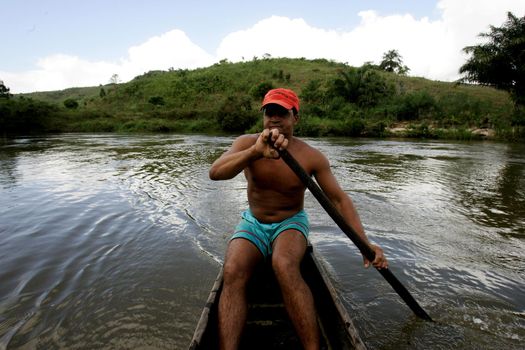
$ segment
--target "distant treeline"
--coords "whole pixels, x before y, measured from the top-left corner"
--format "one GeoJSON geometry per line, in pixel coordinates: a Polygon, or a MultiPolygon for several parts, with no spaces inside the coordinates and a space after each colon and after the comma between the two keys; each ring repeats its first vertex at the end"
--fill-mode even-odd
{"type": "Polygon", "coordinates": [[[151,71],[126,83],[11,96],[9,92],[0,94],[0,133],[69,132],[164,132],[237,133],[259,131],[261,126],[260,102],[267,90],[276,87],[286,87],[296,90],[301,100],[300,121],[296,130],[298,136],[363,136],[384,137],[394,135],[393,127],[403,125],[405,131],[395,136],[468,139],[480,136],[473,129],[492,129],[499,139],[522,139],[525,134],[516,119],[513,105],[508,93],[482,86],[433,81],[388,71],[370,63],[357,68],[323,59],[313,60],[263,57],[246,62],[232,63],[225,60],[210,67],[192,70],[151,71]]]}

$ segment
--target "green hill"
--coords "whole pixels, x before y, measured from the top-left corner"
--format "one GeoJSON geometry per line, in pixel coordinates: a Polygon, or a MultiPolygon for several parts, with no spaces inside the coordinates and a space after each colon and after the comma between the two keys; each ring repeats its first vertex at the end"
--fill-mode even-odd
{"type": "MultiPolygon", "coordinates": [[[[44,105],[48,109],[35,125],[28,127],[42,131],[75,132],[107,131],[126,132],[233,132],[256,131],[260,124],[259,104],[264,94],[271,87],[286,87],[295,90],[301,99],[301,119],[297,131],[298,135],[371,136],[388,136],[394,134],[396,126],[403,125],[401,136],[469,138],[477,136],[470,130],[482,128],[493,129],[503,137],[510,134],[513,105],[507,93],[486,87],[455,84],[399,75],[378,70],[375,66],[354,67],[322,59],[314,60],[278,58],[262,58],[247,62],[231,63],[224,61],[206,68],[191,70],[150,71],[126,83],[18,95],[10,99],[31,106],[33,113],[44,105]]],[[[9,120],[17,113],[12,113],[7,117],[0,118],[0,126],[9,131],[27,131],[21,123],[10,125],[9,120]]],[[[19,108],[18,115],[24,111],[19,108]]]]}

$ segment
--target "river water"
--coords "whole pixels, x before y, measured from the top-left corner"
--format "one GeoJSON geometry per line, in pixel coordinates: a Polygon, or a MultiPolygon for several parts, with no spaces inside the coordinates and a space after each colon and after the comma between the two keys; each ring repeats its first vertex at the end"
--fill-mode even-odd
{"type": "MultiPolygon", "coordinates": [[[[0,349],[186,349],[222,259],[228,238],[247,202],[243,175],[229,181],[215,182],[208,180],[208,167],[228,146],[234,138],[191,135],[164,135],[69,134],[4,140],[0,144],[0,349]]],[[[326,154],[343,189],[352,196],[370,239],[385,248],[392,270],[437,323],[419,321],[374,269],[364,269],[356,248],[332,222],[308,191],[305,205],[312,224],[311,240],[333,279],[366,344],[373,349],[520,349],[525,341],[525,146],[521,144],[324,138],[306,140],[326,154]]]]}

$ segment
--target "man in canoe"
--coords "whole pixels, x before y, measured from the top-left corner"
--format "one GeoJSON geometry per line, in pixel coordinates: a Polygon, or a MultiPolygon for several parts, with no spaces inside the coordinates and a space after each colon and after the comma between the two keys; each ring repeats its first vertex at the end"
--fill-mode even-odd
{"type": "MultiPolygon", "coordinates": [[[[349,196],[343,191],[332,173],[327,158],[319,151],[293,135],[294,127],[299,121],[299,99],[293,91],[279,88],[270,90],[265,96],[262,105],[264,130],[258,134],[242,135],[235,140],[229,149],[212,164],[209,175],[212,180],[228,180],[243,171],[247,181],[248,209],[242,213],[242,217],[228,245],[224,265],[224,281],[219,303],[219,333],[221,349],[234,349],[238,347],[247,315],[246,286],[256,266],[261,262],[269,259],[281,289],[286,309],[305,349],[319,349],[319,334],[313,297],[300,272],[300,263],[306,251],[309,226],[307,214],[303,211],[305,186],[282,159],[276,149],[288,150],[309,175],[313,175],[319,185],[348,223],[375,252],[375,260],[370,263],[378,268],[386,268],[388,264],[382,249],[368,241],[358,214],[349,196]],[[270,137],[274,143],[272,148],[269,142],[270,137]]],[[[364,257],[365,268],[369,266],[370,262],[364,257]]]]}

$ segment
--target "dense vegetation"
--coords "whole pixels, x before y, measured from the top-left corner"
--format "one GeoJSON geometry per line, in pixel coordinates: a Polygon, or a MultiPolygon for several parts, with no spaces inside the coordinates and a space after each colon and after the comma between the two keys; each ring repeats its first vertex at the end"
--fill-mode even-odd
{"type": "Polygon", "coordinates": [[[491,26],[489,33],[481,33],[480,37],[487,39],[482,44],[464,47],[464,51],[470,56],[465,64],[459,69],[464,75],[463,81],[473,82],[497,88],[509,92],[515,106],[513,118],[513,124],[521,127],[525,126],[525,16],[520,18],[509,12],[506,20],[501,27],[491,26]]]}
{"type": "Polygon", "coordinates": [[[264,57],[247,62],[233,63],[222,61],[210,67],[193,70],[151,71],[126,83],[13,96],[8,92],[0,95],[0,133],[57,132],[192,132],[210,133],[256,131],[260,128],[260,102],[265,92],[272,87],[287,87],[295,90],[301,98],[301,119],[296,134],[304,136],[388,136],[394,134],[396,126],[403,126],[401,136],[469,139],[478,136],[471,130],[485,128],[495,130],[497,137],[506,139],[524,137],[513,125],[513,104],[508,93],[489,87],[433,81],[383,70],[378,66],[367,64],[359,68],[326,60],[313,60],[264,57]]]}

